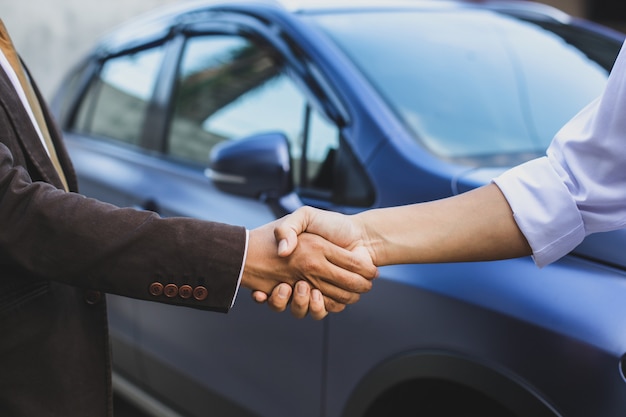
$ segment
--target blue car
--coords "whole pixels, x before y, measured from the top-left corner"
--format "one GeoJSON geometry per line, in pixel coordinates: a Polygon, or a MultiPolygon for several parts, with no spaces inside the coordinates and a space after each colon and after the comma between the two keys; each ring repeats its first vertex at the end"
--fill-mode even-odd
{"type": "MultiPolygon", "coordinates": [[[[164,216],[187,216],[256,228],[304,205],[345,213],[439,199],[481,186],[509,167],[542,155],[558,128],[601,93],[625,35],[567,15],[553,8],[525,1],[337,1],[326,3],[224,2],[184,1],[134,20],[107,35],[69,74],[51,104],[65,135],[84,194],[119,205],[155,211],[164,216]]],[[[116,393],[159,416],[370,417],[394,416],[465,417],[623,417],[626,413],[626,234],[621,231],[591,236],[580,247],[556,263],[540,269],[528,258],[491,262],[390,266],[382,268],[373,288],[361,301],[321,321],[273,313],[241,290],[231,313],[220,314],[113,296],[108,297],[116,393]]]]}

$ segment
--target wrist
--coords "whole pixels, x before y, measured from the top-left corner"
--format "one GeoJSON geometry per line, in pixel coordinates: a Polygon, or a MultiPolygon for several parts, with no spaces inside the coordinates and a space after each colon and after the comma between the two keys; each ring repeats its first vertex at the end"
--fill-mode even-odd
{"type": "Polygon", "coordinates": [[[384,256],[381,255],[384,251],[384,245],[380,235],[376,232],[376,228],[368,227],[373,219],[368,219],[368,212],[364,212],[353,215],[353,224],[355,227],[359,236],[359,245],[363,246],[367,251],[374,265],[379,266],[383,265],[384,256]]]}

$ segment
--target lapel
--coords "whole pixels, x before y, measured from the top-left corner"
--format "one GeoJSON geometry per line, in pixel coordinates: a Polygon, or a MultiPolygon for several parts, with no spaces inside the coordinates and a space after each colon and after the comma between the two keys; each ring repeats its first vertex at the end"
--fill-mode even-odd
{"type": "MultiPolygon", "coordinates": [[[[0,105],[4,106],[7,114],[12,121],[15,128],[15,134],[22,147],[25,157],[30,160],[43,180],[63,189],[63,185],[33,125],[22,103],[4,69],[0,65],[0,105]]],[[[66,176],[70,190],[76,190],[76,179],[66,150],[60,139],[58,131],[35,83],[33,82],[33,87],[42,106],[43,113],[59,158],[63,170],[66,176]]]]}
{"type": "MultiPolygon", "coordinates": [[[[77,191],[78,185],[74,169],[69,155],[62,138],[62,134],[55,121],[42,95],[27,66],[23,62],[23,66],[30,80],[38,101],[40,102],[45,121],[47,126],[60,163],[70,191],[77,191]]],[[[55,177],[59,180],[58,175],[51,161],[47,157],[48,163],[53,169],[55,177]]]]}

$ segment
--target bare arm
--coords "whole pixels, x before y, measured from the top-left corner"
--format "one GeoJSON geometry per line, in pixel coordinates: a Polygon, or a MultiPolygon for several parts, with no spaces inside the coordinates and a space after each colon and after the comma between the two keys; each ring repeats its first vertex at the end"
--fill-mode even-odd
{"type": "Polygon", "coordinates": [[[492,184],[454,197],[426,203],[367,211],[354,216],[361,229],[365,231],[363,239],[370,251],[376,266],[403,263],[432,263],[493,260],[523,256],[531,253],[529,245],[517,226],[508,203],[496,185],[492,184]]]}
{"type": "MultiPolygon", "coordinates": [[[[305,207],[279,221],[274,232],[279,245],[279,254],[286,257],[301,244],[299,235],[304,231],[317,234],[340,246],[348,249],[365,248],[376,266],[411,263],[435,263],[496,260],[523,256],[531,254],[530,246],[516,224],[511,210],[504,196],[495,184],[490,184],[469,192],[441,200],[403,206],[370,210],[351,216],[305,207]]],[[[265,294],[254,293],[255,299],[260,302],[268,301],[269,307],[279,312],[286,308],[287,300],[278,298],[278,286],[267,299],[265,294]]],[[[296,306],[291,309],[297,317],[307,315],[307,297],[300,297],[296,306]]],[[[319,317],[327,313],[317,304],[315,314],[319,317]]]]}
{"type": "Polygon", "coordinates": [[[341,246],[348,248],[363,246],[368,250],[376,266],[406,263],[432,263],[495,260],[529,255],[531,250],[525,238],[518,228],[506,199],[495,184],[490,184],[457,196],[430,202],[396,207],[370,210],[350,216],[307,208],[300,209],[280,223],[274,232],[280,243],[279,247],[282,255],[290,253],[297,244],[297,235],[303,231],[317,234],[341,246]]]}

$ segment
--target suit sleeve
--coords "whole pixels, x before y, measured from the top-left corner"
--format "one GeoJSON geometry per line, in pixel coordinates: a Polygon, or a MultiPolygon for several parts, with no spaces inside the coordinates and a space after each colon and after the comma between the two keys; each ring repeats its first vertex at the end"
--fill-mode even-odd
{"type": "Polygon", "coordinates": [[[186,218],[161,218],[154,213],[118,207],[73,193],[66,193],[45,182],[33,181],[25,165],[18,141],[6,113],[0,114],[0,153],[0,264],[23,271],[23,276],[38,279],[45,279],[130,297],[225,312],[230,308],[236,290],[245,250],[246,230],[241,227],[186,218]]]}

